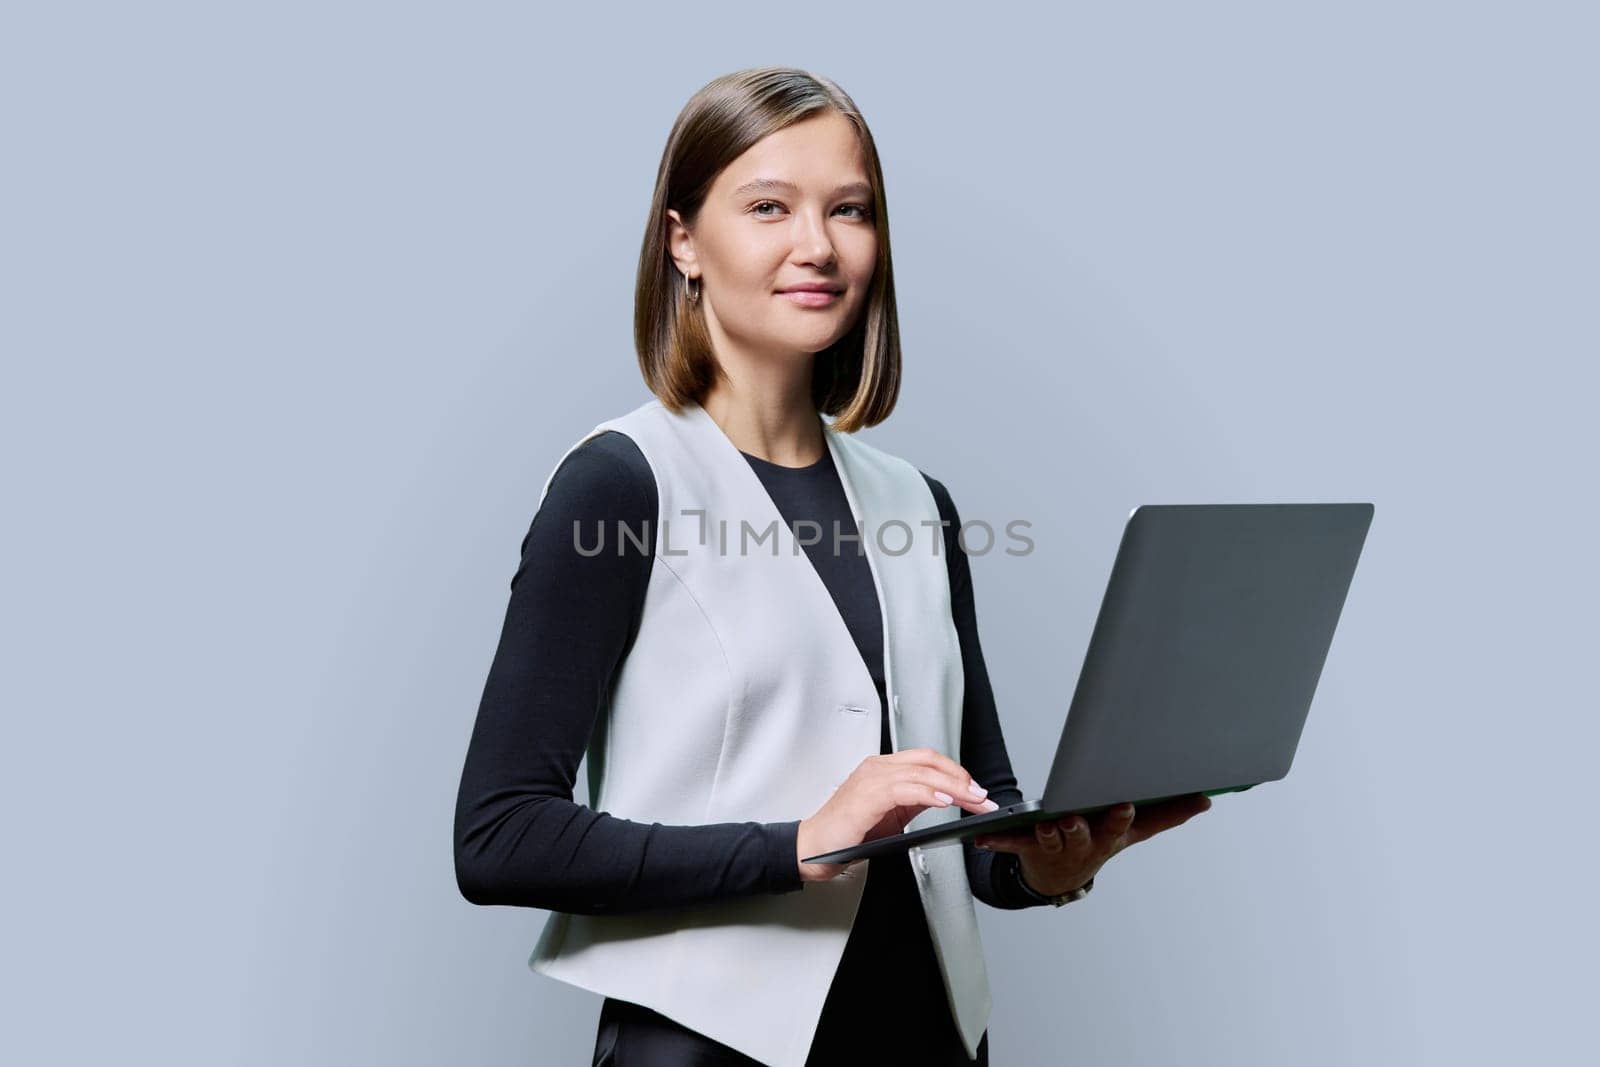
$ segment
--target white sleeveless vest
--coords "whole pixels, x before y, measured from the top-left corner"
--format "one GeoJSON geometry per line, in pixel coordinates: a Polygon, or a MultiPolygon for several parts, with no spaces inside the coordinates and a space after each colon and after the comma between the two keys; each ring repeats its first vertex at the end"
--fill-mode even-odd
{"type": "MultiPolygon", "coordinates": [[[[654,398],[624,415],[599,423],[560,458],[603,430],[622,431],[639,447],[654,473],[659,497],[656,550],[636,640],[618,670],[611,701],[587,753],[591,807],[624,819],[678,825],[807,819],[864,758],[879,754],[881,705],[871,676],[825,584],[745,458],[703,407],[692,403],[676,415],[654,398]]],[[[734,898],[696,907],[603,915],[551,913],[529,962],[531,969],[592,992],[638,1003],[773,1067],[803,1067],[860,902],[869,859],[831,881],[806,883],[799,891],[734,898]]],[[[914,465],[831,428],[824,419],[825,438],[865,545],[883,617],[885,677],[894,750],[927,746],[959,760],[964,681],[937,503],[914,465]]],[[[961,846],[911,848],[911,862],[953,1015],[970,1057],[974,1056],[991,1011],[990,988],[961,846]]],[[[909,824],[913,829],[961,817],[955,805],[925,810],[909,824]]],[[[605,551],[616,552],[616,524],[605,529],[605,551]]],[[[598,531],[582,530],[582,545],[593,548],[598,531]]],[[[886,1019],[885,1025],[922,1026],[924,1021],[886,1019]]]]}

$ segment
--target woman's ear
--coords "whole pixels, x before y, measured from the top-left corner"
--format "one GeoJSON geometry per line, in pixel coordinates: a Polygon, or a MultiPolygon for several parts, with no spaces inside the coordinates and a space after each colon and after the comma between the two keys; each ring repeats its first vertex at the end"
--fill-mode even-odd
{"type": "Polygon", "coordinates": [[[683,222],[677,209],[668,209],[666,213],[667,217],[667,244],[669,253],[678,269],[687,279],[699,276],[692,232],[683,222]]]}

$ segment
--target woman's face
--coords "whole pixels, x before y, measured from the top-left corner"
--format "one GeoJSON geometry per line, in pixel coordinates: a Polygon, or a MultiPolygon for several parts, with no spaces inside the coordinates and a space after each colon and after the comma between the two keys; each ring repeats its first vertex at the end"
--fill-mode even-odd
{"type": "Polygon", "coordinates": [[[873,197],[853,125],[830,110],[767,136],[729,164],[714,180],[692,231],[686,230],[677,211],[670,211],[670,249],[680,270],[699,281],[701,306],[714,339],[742,351],[779,355],[820,352],[847,333],[864,307],[877,256],[876,220],[872,216],[873,197]],[[833,294],[784,292],[809,283],[826,285],[833,294]]]}

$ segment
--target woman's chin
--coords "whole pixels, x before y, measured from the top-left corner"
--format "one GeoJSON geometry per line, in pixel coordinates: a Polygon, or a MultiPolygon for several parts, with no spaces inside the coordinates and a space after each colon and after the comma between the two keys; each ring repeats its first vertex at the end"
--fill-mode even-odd
{"type": "Polygon", "coordinates": [[[775,331],[774,335],[780,345],[788,349],[814,354],[824,350],[837,341],[842,334],[835,329],[819,329],[808,330],[789,330],[775,331]]]}

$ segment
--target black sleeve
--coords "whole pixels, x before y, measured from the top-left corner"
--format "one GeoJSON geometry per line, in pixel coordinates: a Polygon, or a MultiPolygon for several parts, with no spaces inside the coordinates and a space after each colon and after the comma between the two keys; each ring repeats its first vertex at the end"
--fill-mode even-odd
{"type": "Polygon", "coordinates": [[[511,579],[509,603],[468,746],[455,810],[454,853],[458,888],[470,903],[514,905],[575,913],[619,913],[684,906],[738,896],[802,889],[796,842],[799,822],[669,825],[626,820],[573,802],[574,778],[602,709],[609,703],[612,680],[636,633],[652,566],[657,504],[654,476],[636,444],[625,435],[609,430],[582,444],[559,467],[521,545],[521,563],[511,579]],[[618,519],[638,535],[649,526],[648,551],[625,538],[618,552],[618,519]],[[603,526],[605,551],[593,552],[603,526]]]}
{"type": "MultiPolygon", "coordinates": [[[[1025,799],[1017,783],[1006,748],[978,634],[969,560],[959,544],[960,517],[945,485],[923,473],[937,503],[943,526],[954,621],[959,638],[964,674],[964,698],[959,761],[988,792],[988,796],[1002,808],[1025,799]]],[[[962,843],[970,887],[976,898],[993,907],[1012,911],[1041,905],[1045,902],[1028,896],[1020,881],[1020,861],[1015,854],[976,848],[969,840],[962,843]]],[[[962,809],[962,819],[972,814],[962,809]]]]}

